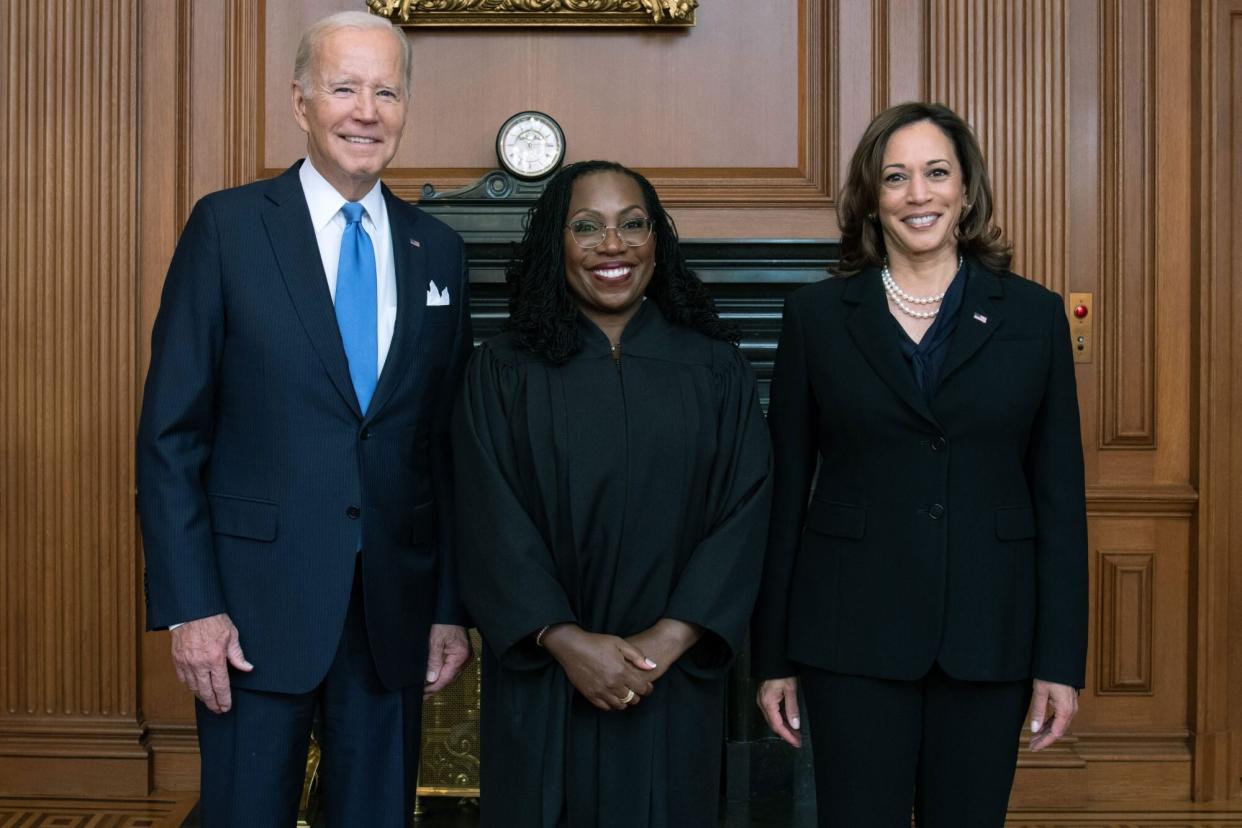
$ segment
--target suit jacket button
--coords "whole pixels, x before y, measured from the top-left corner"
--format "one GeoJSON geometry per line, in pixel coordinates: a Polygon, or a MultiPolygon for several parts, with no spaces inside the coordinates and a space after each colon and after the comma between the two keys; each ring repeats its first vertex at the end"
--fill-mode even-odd
{"type": "Polygon", "coordinates": [[[363,428],[360,434],[360,439],[367,440],[371,438],[372,434],[371,430],[368,428],[363,428]]]}
{"type": "Polygon", "coordinates": [[[361,513],[359,507],[351,505],[347,508],[345,512],[346,516],[350,519],[355,519],[359,518],[361,513]]]}
{"type": "Polygon", "coordinates": [[[942,518],[945,512],[945,508],[940,504],[932,504],[928,510],[929,517],[935,520],[942,518]]]}
{"type": "Polygon", "coordinates": [[[930,446],[933,451],[941,451],[947,446],[947,442],[943,436],[938,435],[930,441],[930,446]]]}

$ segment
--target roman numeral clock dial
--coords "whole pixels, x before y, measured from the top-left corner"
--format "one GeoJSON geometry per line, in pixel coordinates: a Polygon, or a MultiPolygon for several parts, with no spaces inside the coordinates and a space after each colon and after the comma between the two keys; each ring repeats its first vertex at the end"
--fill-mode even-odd
{"type": "Polygon", "coordinates": [[[558,168],[564,159],[566,144],[563,131],[554,119],[544,113],[533,111],[516,113],[504,122],[498,133],[496,141],[496,150],[500,167],[515,177],[525,180],[536,180],[548,176],[558,168]]]}

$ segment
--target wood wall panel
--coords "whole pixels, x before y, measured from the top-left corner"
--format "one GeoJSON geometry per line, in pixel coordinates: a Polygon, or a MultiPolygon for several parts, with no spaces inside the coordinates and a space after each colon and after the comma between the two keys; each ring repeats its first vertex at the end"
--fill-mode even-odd
{"type": "MultiPolygon", "coordinates": [[[[207,177],[201,152],[220,145],[208,131],[209,117],[200,108],[198,124],[193,120],[196,105],[202,107],[203,99],[219,100],[202,81],[204,74],[193,71],[195,57],[212,57],[218,65],[221,54],[212,55],[199,41],[209,31],[210,18],[195,17],[189,0],[145,5],[141,17],[141,43],[140,81],[143,90],[140,117],[141,132],[139,230],[139,308],[141,317],[138,360],[144,375],[149,356],[149,333],[157,309],[163,280],[180,230],[196,197],[216,180],[227,181],[230,174],[222,164],[207,177]]],[[[140,633],[141,708],[150,758],[150,776],[155,788],[166,791],[198,790],[198,756],[191,697],[172,672],[168,633],[140,633]]],[[[212,73],[206,77],[220,78],[221,73],[212,73]]]]}
{"type": "Polygon", "coordinates": [[[89,789],[146,794],[146,763],[137,711],[137,573],[134,556],[133,465],[136,318],[137,3],[119,2],[106,5],[12,3],[4,5],[4,125],[0,140],[5,208],[0,224],[4,274],[0,291],[3,466],[0,470],[0,513],[4,516],[0,590],[5,626],[0,642],[0,790],[65,793],[89,789]],[[77,773],[50,773],[53,766],[77,773]]]}
{"type": "Polygon", "coordinates": [[[974,127],[991,171],[996,217],[1016,247],[1014,270],[1060,293],[1066,290],[1066,190],[1065,167],[1067,116],[1065,105],[1065,0],[931,0],[926,18],[927,98],[950,106],[974,127]]]}
{"type": "MultiPolygon", "coordinates": [[[[263,75],[262,66],[265,58],[263,13],[267,4],[246,0],[226,0],[225,7],[226,53],[228,57],[224,64],[224,86],[226,97],[225,121],[227,186],[237,186],[255,180],[261,154],[264,118],[260,116],[265,110],[261,88],[263,75]]],[[[290,121],[292,117],[291,107],[286,107],[290,121]]],[[[301,150],[305,153],[305,142],[303,138],[301,150]]]]}
{"type": "Polygon", "coordinates": [[[1202,182],[1196,209],[1205,219],[1197,242],[1204,273],[1198,319],[1200,356],[1198,472],[1203,508],[1198,522],[1194,648],[1194,675],[1197,691],[1194,707],[1196,777],[1194,795],[1199,799],[1242,797],[1242,614],[1242,427],[1237,416],[1242,410],[1242,246],[1242,90],[1242,0],[1219,0],[1202,5],[1195,44],[1204,80],[1198,170],[1202,182]]]}
{"type": "Polygon", "coordinates": [[[1135,693],[1148,694],[1153,693],[1152,670],[1152,644],[1153,602],[1156,556],[1154,552],[1101,552],[1099,556],[1097,612],[1097,694],[1135,693]]]}
{"type": "MultiPolygon", "coordinates": [[[[645,171],[671,206],[828,207],[836,194],[833,64],[836,54],[836,0],[803,0],[766,6],[740,0],[717,0],[701,11],[697,26],[684,31],[418,31],[412,34],[415,54],[414,102],[406,135],[386,179],[397,195],[416,200],[424,182],[445,189],[472,183],[495,164],[493,135],[505,117],[526,107],[549,111],[566,129],[569,161],[608,156],[645,171]]],[[[289,116],[288,81],[301,28],[334,8],[350,6],[337,0],[267,0],[256,17],[265,49],[229,53],[228,62],[243,61],[258,81],[260,119],[240,125],[255,132],[263,158],[250,177],[272,175],[302,155],[306,141],[289,116]]]]}
{"type": "Polygon", "coordinates": [[[1103,0],[1100,5],[1101,133],[1100,240],[1102,263],[1099,310],[1104,382],[1099,441],[1102,448],[1151,448],[1155,440],[1155,230],[1155,25],[1155,6],[1149,1],[1103,0]]]}

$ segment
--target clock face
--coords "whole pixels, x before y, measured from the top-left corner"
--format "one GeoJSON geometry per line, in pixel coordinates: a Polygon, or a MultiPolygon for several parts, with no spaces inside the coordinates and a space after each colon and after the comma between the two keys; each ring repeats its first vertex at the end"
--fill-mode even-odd
{"type": "Polygon", "coordinates": [[[559,166],[565,155],[565,137],[560,127],[550,116],[537,112],[529,111],[516,114],[507,120],[498,133],[496,146],[498,159],[502,167],[514,176],[528,180],[541,178],[551,173],[559,166]]]}

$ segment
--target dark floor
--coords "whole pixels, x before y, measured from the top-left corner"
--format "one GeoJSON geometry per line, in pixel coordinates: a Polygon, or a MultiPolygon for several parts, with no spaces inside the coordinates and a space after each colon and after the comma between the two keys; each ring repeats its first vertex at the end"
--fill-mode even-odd
{"type": "MultiPolygon", "coordinates": [[[[731,806],[723,816],[720,828],[811,828],[814,824],[814,803],[792,803],[787,797],[777,801],[743,803],[731,806]]],[[[421,828],[475,828],[478,824],[478,811],[474,801],[435,797],[424,799],[422,803],[423,813],[414,823],[421,828]]],[[[182,828],[200,828],[196,807],[182,824],[182,828]]]]}
{"type": "MultiPolygon", "coordinates": [[[[814,803],[802,803],[800,807],[786,799],[780,801],[743,803],[728,809],[720,824],[723,828],[811,828],[814,824],[814,803]]],[[[458,800],[437,799],[428,801],[424,808],[426,814],[418,820],[416,824],[428,828],[474,828],[477,824],[477,808],[471,803],[460,804],[458,800]]]]}

